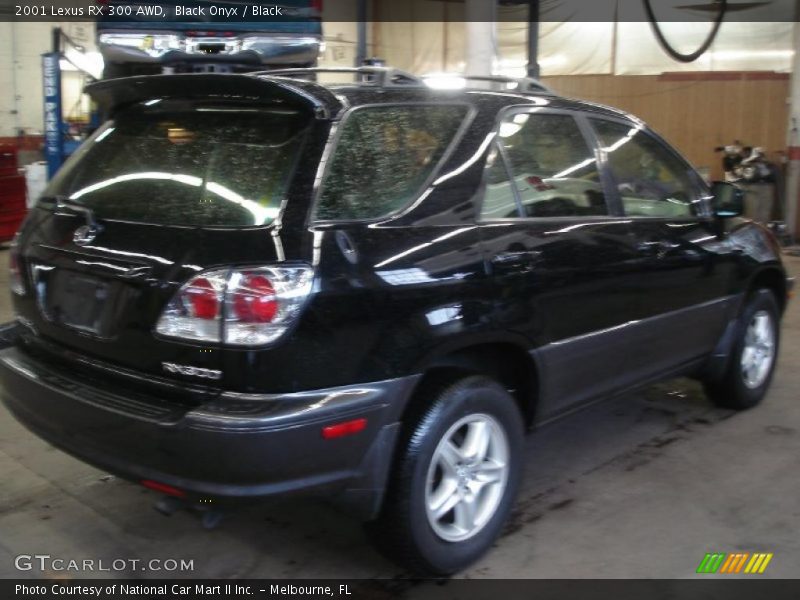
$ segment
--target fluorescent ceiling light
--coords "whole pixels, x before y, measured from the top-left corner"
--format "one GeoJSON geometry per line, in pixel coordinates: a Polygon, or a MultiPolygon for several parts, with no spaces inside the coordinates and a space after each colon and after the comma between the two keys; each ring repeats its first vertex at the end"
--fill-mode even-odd
{"type": "Polygon", "coordinates": [[[736,60],[759,59],[769,59],[767,58],[779,59],[784,58],[789,59],[794,56],[794,50],[721,50],[710,52],[712,59],[717,60],[736,60]]]}
{"type": "Polygon", "coordinates": [[[434,73],[423,77],[426,84],[432,89],[447,90],[457,90],[466,88],[467,81],[464,77],[454,74],[444,73],[434,73]]]}

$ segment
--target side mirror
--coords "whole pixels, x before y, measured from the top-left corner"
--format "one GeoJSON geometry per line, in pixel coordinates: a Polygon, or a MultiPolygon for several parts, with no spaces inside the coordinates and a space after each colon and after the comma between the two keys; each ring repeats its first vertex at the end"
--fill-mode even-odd
{"type": "Polygon", "coordinates": [[[744,192],[737,186],[731,183],[725,182],[714,182],[712,186],[712,199],[714,214],[719,218],[730,218],[740,216],[744,213],[744,192]]]}

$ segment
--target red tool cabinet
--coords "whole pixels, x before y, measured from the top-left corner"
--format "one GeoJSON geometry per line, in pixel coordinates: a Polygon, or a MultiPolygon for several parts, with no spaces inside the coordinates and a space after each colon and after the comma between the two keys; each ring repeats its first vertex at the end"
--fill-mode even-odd
{"type": "Polygon", "coordinates": [[[18,151],[16,146],[6,145],[0,145],[0,244],[11,240],[18,229],[27,212],[26,203],[26,178],[18,173],[18,151]]]}

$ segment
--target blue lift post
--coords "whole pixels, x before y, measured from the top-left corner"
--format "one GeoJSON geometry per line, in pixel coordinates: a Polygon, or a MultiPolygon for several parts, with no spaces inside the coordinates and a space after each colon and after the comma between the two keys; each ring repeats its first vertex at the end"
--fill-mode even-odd
{"type": "MultiPolygon", "coordinates": [[[[65,138],[69,133],[63,117],[63,101],[61,61],[64,57],[61,46],[65,42],[78,49],[83,50],[57,27],[52,31],[52,51],[42,55],[45,139],[45,155],[48,168],[48,179],[52,179],[63,163],[81,145],[80,141],[65,138]]],[[[94,122],[97,116],[92,114],[94,122]]]]}
{"type": "Polygon", "coordinates": [[[51,52],[42,55],[44,94],[45,153],[48,169],[48,179],[52,179],[64,160],[64,148],[62,100],[62,83],[60,62],[61,52],[51,52]]]}

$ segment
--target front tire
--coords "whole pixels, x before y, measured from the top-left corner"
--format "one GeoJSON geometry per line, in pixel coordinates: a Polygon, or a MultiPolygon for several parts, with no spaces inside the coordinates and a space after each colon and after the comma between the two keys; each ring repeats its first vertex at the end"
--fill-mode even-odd
{"type": "Polygon", "coordinates": [[[446,576],[463,569],[485,553],[500,533],[510,511],[520,482],[524,427],[521,413],[513,397],[497,383],[485,377],[472,376],[430,392],[427,407],[406,431],[387,491],[385,503],[378,519],[367,526],[374,543],[391,558],[420,575],[446,576]]]}
{"type": "Polygon", "coordinates": [[[760,403],[769,388],[777,359],[779,346],[780,331],[779,327],[780,313],[774,294],[768,290],[762,289],[752,295],[741,316],[738,336],[734,345],[725,374],[717,381],[707,381],[704,385],[707,395],[717,406],[738,410],[748,409],[760,403]]]}

